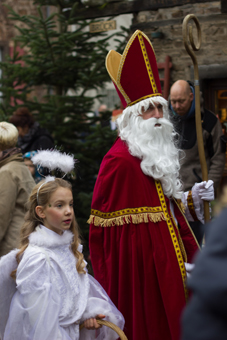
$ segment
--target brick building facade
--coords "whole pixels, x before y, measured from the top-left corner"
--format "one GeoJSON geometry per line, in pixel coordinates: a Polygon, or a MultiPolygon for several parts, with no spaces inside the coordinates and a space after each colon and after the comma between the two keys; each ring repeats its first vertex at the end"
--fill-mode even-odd
{"type": "MultiPolygon", "coordinates": [[[[26,15],[37,15],[37,5],[33,5],[33,1],[29,0],[1,0],[0,3],[0,61],[5,61],[8,54],[12,57],[14,48],[14,39],[16,35],[20,34],[16,26],[22,27],[23,23],[10,20],[8,13],[8,8],[5,6],[8,6],[14,10],[18,14],[21,16],[26,15]]],[[[27,96],[31,98],[34,94],[38,98],[39,102],[43,100],[43,96],[45,92],[41,86],[36,86],[32,92],[27,96]]],[[[16,50],[20,55],[26,53],[26,46],[22,49],[17,45],[16,50]]],[[[46,7],[44,15],[48,16],[51,7],[46,7]]],[[[0,68],[0,77],[2,76],[0,68]]],[[[17,102],[20,103],[20,101],[17,102]]]]}
{"type": "MultiPolygon", "coordinates": [[[[223,13],[223,5],[224,1],[184,0],[182,2],[177,0],[155,0],[151,2],[151,6],[156,3],[157,5],[155,10],[135,11],[131,26],[131,32],[139,29],[146,33],[151,40],[159,63],[163,63],[169,55],[171,62],[171,68],[169,74],[169,86],[178,79],[186,79],[193,80],[193,64],[183,45],[182,26],[182,22],[186,15],[192,13],[196,15],[200,23],[202,34],[202,42],[200,50],[196,54],[199,66],[200,82],[204,97],[206,107],[224,117],[227,106],[227,99],[221,99],[219,98],[227,87],[227,47],[226,43],[227,33],[227,13],[223,13]],[[167,7],[168,3],[187,3],[182,5],[167,7]]],[[[9,53],[13,46],[13,38],[18,32],[14,25],[17,24],[9,19],[7,15],[8,10],[4,5],[10,6],[20,15],[36,14],[36,7],[31,0],[2,0],[0,3],[0,60],[4,60],[4,56],[9,53]]],[[[165,78],[164,74],[164,70],[160,70],[160,75],[165,78]]],[[[109,9],[114,7],[112,2],[109,9]]],[[[127,4],[133,3],[137,1],[131,1],[127,4]]],[[[96,12],[92,7],[92,13],[96,12]]],[[[117,3],[125,3],[125,1],[117,3]]],[[[227,98],[224,94],[223,98],[227,98]]]]}
{"type": "MultiPolygon", "coordinates": [[[[14,27],[16,23],[11,21],[8,16],[8,10],[6,6],[8,6],[12,8],[15,12],[21,15],[36,15],[36,7],[33,3],[33,1],[27,0],[20,1],[18,0],[4,0],[0,1],[0,42],[1,58],[4,60],[6,54],[10,53],[10,48],[14,47],[13,46],[13,38],[18,34],[18,30],[14,27]]],[[[20,25],[20,23],[17,24],[20,25]]]]}

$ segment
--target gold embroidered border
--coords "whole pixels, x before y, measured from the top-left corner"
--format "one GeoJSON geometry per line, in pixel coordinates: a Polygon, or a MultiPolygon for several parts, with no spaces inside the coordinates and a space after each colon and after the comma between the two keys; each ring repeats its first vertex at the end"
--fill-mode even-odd
{"type": "Polygon", "coordinates": [[[152,49],[156,59],[157,60],[155,52],[153,46],[151,42],[147,36],[146,34],[141,31],[140,30],[140,35],[141,33],[143,37],[144,35],[144,37],[149,45],[150,45],[151,49],[152,49]]]}
{"type": "Polygon", "coordinates": [[[183,258],[180,246],[172,223],[168,211],[166,203],[161,184],[159,181],[155,181],[156,188],[159,196],[160,201],[163,211],[165,215],[167,226],[168,224],[169,231],[172,241],[175,251],[178,262],[179,268],[180,269],[183,283],[186,301],[188,298],[188,291],[186,285],[186,272],[183,258]]]}
{"type": "Polygon", "coordinates": [[[147,53],[143,38],[142,33],[141,35],[139,32],[138,37],[140,44],[141,49],[144,59],[144,60],[147,70],[152,88],[154,94],[158,93],[158,91],[154,77],[150,63],[147,53]]]}
{"type": "Polygon", "coordinates": [[[91,214],[97,216],[108,219],[109,218],[113,218],[126,215],[138,214],[145,213],[153,213],[162,212],[162,208],[160,206],[158,207],[145,207],[133,208],[129,208],[112,212],[104,213],[98,210],[92,209],[91,210],[91,214]]]}
{"type": "Polygon", "coordinates": [[[111,227],[111,226],[128,224],[132,223],[136,224],[143,223],[147,223],[150,221],[155,223],[162,220],[166,220],[164,215],[161,206],[157,207],[147,207],[133,208],[125,209],[109,213],[104,213],[98,210],[92,209],[91,214],[87,223],[91,224],[92,222],[96,226],[107,227],[111,227]]]}
{"type": "Polygon", "coordinates": [[[184,214],[185,214],[186,208],[182,201],[180,200],[182,199],[174,199],[174,200],[180,209],[180,211],[184,214]]]}
{"type": "Polygon", "coordinates": [[[180,234],[179,229],[174,218],[172,214],[172,211],[171,214],[172,220],[175,226],[178,231],[179,244],[182,254],[184,261],[184,262],[188,262],[187,259],[187,255],[182,239],[180,234]]]}
{"type": "Polygon", "coordinates": [[[94,224],[95,226],[102,227],[109,227],[123,225],[133,223],[133,224],[148,223],[149,221],[155,223],[166,219],[162,211],[157,213],[144,213],[132,215],[125,215],[113,218],[106,219],[98,216],[92,215],[90,215],[89,220],[86,222],[89,224],[94,224]]]}
{"type": "Polygon", "coordinates": [[[192,196],[192,191],[190,190],[187,197],[187,203],[189,210],[190,213],[194,220],[194,221],[198,221],[197,215],[196,215],[194,207],[194,204],[192,196]]]}
{"type": "Polygon", "coordinates": [[[140,98],[135,101],[128,104],[126,105],[128,106],[126,107],[131,106],[141,101],[142,100],[152,97],[157,96],[162,96],[162,94],[160,93],[156,93],[154,94],[149,95],[145,96],[144,96],[140,98]]]}

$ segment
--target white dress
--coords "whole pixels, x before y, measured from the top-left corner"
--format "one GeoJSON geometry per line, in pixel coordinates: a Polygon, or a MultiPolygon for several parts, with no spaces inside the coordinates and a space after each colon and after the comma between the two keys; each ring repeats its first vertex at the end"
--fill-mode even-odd
{"type": "Polygon", "coordinates": [[[15,256],[17,251],[13,251],[0,259],[0,339],[7,340],[87,340],[95,339],[104,340],[118,339],[118,335],[108,327],[104,326],[98,330],[83,330],[79,333],[79,324],[85,320],[98,314],[102,314],[106,316],[105,320],[111,321],[123,329],[124,323],[124,318],[111,301],[104,290],[96,280],[88,274],[78,274],[76,267],[76,259],[70,249],[73,235],[69,230],[60,235],[41,225],[29,236],[29,245],[25,251],[17,270],[16,287],[8,277],[11,270],[15,269],[15,256]],[[8,279],[10,285],[5,285],[8,279]],[[6,298],[10,299],[9,303],[6,298]],[[6,305],[10,305],[10,309],[6,305]]]}

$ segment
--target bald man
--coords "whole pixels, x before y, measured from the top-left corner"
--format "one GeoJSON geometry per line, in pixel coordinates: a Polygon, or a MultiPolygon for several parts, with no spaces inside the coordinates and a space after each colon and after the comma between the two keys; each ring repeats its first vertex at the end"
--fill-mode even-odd
{"type": "MultiPolygon", "coordinates": [[[[171,112],[170,113],[170,118],[176,130],[179,134],[179,148],[184,150],[185,154],[182,163],[180,173],[184,186],[184,190],[187,191],[191,189],[195,182],[202,182],[202,174],[199,157],[196,132],[195,117],[195,93],[193,84],[184,80],[178,80],[171,86],[169,104],[171,112]]],[[[203,136],[205,153],[208,169],[208,178],[213,180],[215,189],[217,190],[224,170],[226,145],[225,138],[223,134],[221,125],[217,117],[211,112],[205,109],[201,113],[203,136]]],[[[200,244],[203,236],[202,228],[193,229],[195,234],[200,244]]]]}
{"type": "Polygon", "coordinates": [[[189,111],[194,98],[194,92],[190,87],[189,83],[183,80],[179,80],[175,82],[171,88],[170,95],[171,93],[171,104],[173,108],[174,111],[180,116],[185,116],[189,111]]]}

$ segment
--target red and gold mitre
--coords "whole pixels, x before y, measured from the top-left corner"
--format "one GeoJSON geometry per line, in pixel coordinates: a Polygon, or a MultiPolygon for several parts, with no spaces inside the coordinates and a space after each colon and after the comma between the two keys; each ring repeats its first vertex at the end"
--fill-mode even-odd
{"type": "Polygon", "coordinates": [[[122,55],[113,50],[110,50],[106,58],[106,68],[113,82],[124,107],[133,105],[142,100],[156,96],[162,96],[161,87],[157,65],[155,54],[151,42],[145,34],[139,30],[136,30],[128,42],[122,55]]]}

